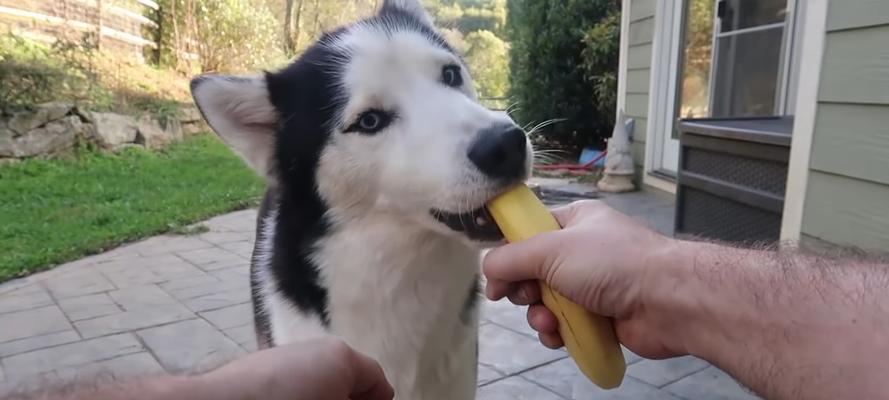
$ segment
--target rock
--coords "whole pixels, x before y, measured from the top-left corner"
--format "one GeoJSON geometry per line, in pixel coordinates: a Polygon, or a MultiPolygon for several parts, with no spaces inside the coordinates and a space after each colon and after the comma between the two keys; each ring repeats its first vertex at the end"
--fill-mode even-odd
{"type": "Polygon", "coordinates": [[[210,131],[210,129],[207,125],[202,122],[196,122],[192,123],[182,123],[182,129],[184,136],[189,136],[210,131]]]}
{"type": "Polygon", "coordinates": [[[132,118],[127,116],[111,113],[100,113],[94,112],[89,116],[89,120],[93,121],[93,128],[89,138],[103,148],[113,150],[119,149],[122,145],[135,142],[139,131],[137,122],[132,118]]]}
{"type": "Polygon", "coordinates": [[[162,118],[159,122],[162,129],[175,141],[179,141],[183,139],[183,134],[182,123],[178,119],[172,118],[162,118]]]}
{"type": "Polygon", "coordinates": [[[159,123],[149,116],[142,116],[137,123],[138,130],[135,142],[136,143],[150,149],[158,149],[163,147],[172,142],[174,139],[169,133],[162,129],[159,123]]]}
{"type": "Polygon", "coordinates": [[[22,111],[14,113],[8,124],[8,128],[20,135],[22,135],[32,130],[43,126],[50,122],[58,120],[69,114],[74,108],[73,104],[61,102],[52,102],[38,105],[34,110],[22,111]]]}
{"type": "Polygon", "coordinates": [[[77,138],[84,130],[84,126],[78,116],[69,116],[62,119],[45,124],[45,126],[31,130],[22,135],[12,135],[10,130],[0,130],[0,157],[9,157],[22,158],[63,152],[72,148],[77,138]]]}
{"type": "Polygon", "coordinates": [[[189,104],[187,105],[182,105],[177,113],[177,117],[180,122],[184,124],[190,123],[201,122],[204,120],[200,112],[196,106],[189,104]]]}

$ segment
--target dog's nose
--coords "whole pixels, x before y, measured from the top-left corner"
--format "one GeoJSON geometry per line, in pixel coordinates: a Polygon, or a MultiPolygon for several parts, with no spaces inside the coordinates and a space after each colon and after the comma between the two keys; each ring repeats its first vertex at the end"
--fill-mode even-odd
{"type": "Polygon", "coordinates": [[[525,175],[525,164],[527,160],[527,143],[525,133],[519,128],[513,125],[502,125],[485,129],[480,132],[476,140],[469,148],[468,157],[480,171],[491,178],[506,179],[518,179],[525,175]]]}

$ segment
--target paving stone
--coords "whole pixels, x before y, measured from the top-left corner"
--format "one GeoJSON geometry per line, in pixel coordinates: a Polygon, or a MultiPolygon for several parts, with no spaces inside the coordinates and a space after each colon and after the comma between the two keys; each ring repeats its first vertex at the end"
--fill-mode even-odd
{"type": "Polygon", "coordinates": [[[759,399],[759,397],[751,393],[740,385],[732,378],[724,372],[713,366],[711,366],[703,370],[682,379],[665,387],[664,389],[674,394],[690,400],[707,398],[709,400],[752,400],[759,399]]]}
{"type": "Polygon", "coordinates": [[[57,299],[80,296],[114,290],[115,288],[108,280],[97,271],[83,270],[53,276],[45,281],[45,285],[52,295],[57,299]]]}
{"type": "Polygon", "coordinates": [[[495,325],[489,324],[480,328],[479,362],[508,375],[547,363],[567,356],[561,351],[547,349],[536,340],[495,325]]]}
{"type": "MultiPolygon", "coordinates": [[[[683,400],[666,391],[647,384],[631,377],[626,377],[620,387],[612,390],[605,390],[598,387],[587,379],[578,377],[574,382],[571,394],[567,398],[574,400],[634,400],[638,399],[655,400],[683,400]]],[[[694,400],[708,399],[710,398],[695,398],[694,400]]]]}
{"type": "Polygon", "coordinates": [[[55,371],[60,378],[68,382],[79,381],[88,381],[92,382],[106,378],[110,380],[120,380],[133,377],[159,375],[165,372],[163,368],[153,356],[147,352],[139,352],[141,353],[130,354],[107,360],[100,361],[74,367],[63,368],[55,371]]]}
{"type": "Polygon", "coordinates": [[[156,285],[146,285],[142,286],[113,291],[108,293],[111,298],[125,310],[135,310],[155,307],[156,306],[164,306],[174,304],[178,304],[178,301],[156,285]]]}
{"type": "Polygon", "coordinates": [[[530,337],[536,340],[537,334],[528,324],[526,315],[527,311],[527,307],[517,306],[504,299],[496,302],[485,300],[482,307],[481,318],[530,337]]]}
{"type": "Polygon", "coordinates": [[[21,292],[15,291],[17,292],[0,297],[0,314],[11,312],[37,308],[53,304],[53,301],[46,291],[40,290],[39,291],[21,292]]]}
{"type": "Polygon", "coordinates": [[[521,374],[525,378],[533,381],[565,397],[570,398],[573,386],[575,380],[584,376],[580,373],[572,359],[568,358],[535,368],[521,374]]]}
{"type": "Polygon", "coordinates": [[[31,336],[26,338],[8,342],[0,343],[0,357],[23,353],[35,350],[78,341],[82,338],[72,329],[65,331],[35,336],[31,336]]]}
{"type": "Polygon", "coordinates": [[[130,331],[193,318],[194,314],[180,304],[169,304],[151,307],[135,309],[120,313],[92,319],[74,322],[75,326],[84,338],[92,338],[117,333],[130,331]]]}
{"type": "Polygon", "coordinates": [[[162,254],[171,254],[175,252],[185,252],[200,249],[211,248],[213,245],[193,237],[186,237],[165,235],[151,238],[141,242],[132,245],[131,249],[144,256],[152,256],[162,254]]]}
{"type": "Polygon", "coordinates": [[[219,309],[235,305],[240,305],[251,301],[251,294],[249,288],[239,288],[210,294],[190,299],[183,300],[182,303],[191,310],[195,312],[200,312],[219,309]]]}
{"type": "Polygon", "coordinates": [[[562,398],[551,392],[537,385],[518,376],[514,376],[483,386],[477,391],[477,400],[562,400],[562,398]]]}
{"type": "Polygon", "coordinates": [[[204,320],[195,319],[143,330],[137,333],[168,372],[174,373],[207,371],[246,352],[236,343],[221,333],[204,320]]]}
{"type": "Polygon", "coordinates": [[[98,267],[99,271],[114,284],[116,288],[123,289],[129,287],[162,282],[166,280],[165,278],[160,276],[143,264],[144,258],[137,261],[124,261],[111,263],[98,267]]]}
{"type": "Polygon", "coordinates": [[[256,335],[253,323],[248,324],[223,330],[224,334],[243,347],[249,344],[256,344],[256,335]]]}
{"type": "Polygon", "coordinates": [[[216,245],[239,242],[246,242],[250,240],[249,236],[241,232],[221,231],[211,231],[196,236],[197,238],[216,245]]]}
{"type": "Polygon", "coordinates": [[[226,269],[210,271],[209,273],[217,278],[221,281],[236,281],[244,284],[249,283],[249,277],[250,273],[249,262],[245,261],[243,265],[232,268],[226,268],[226,269]]]}
{"type": "Polygon", "coordinates": [[[123,310],[105,293],[75,297],[59,300],[58,304],[71,321],[78,321],[86,319],[94,318],[121,312],[123,310]]]}
{"type": "Polygon", "coordinates": [[[625,347],[621,346],[622,351],[627,365],[630,365],[643,360],[645,359],[636,354],[631,351],[625,347]]]}
{"type": "Polygon", "coordinates": [[[252,328],[253,316],[252,303],[246,303],[206,312],[199,315],[221,330],[251,324],[252,328]]]}
{"type": "Polygon", "coordinates": [[[636,363],[628,367],[627,371],[628,375],[632,376],[642,381],[657,387],[661,387],[706,368],[708,363],[695,357],[687,356],[663,360],[644,360],[636,363]]]}
{"type": "Polygon", "coordinates": [[[51,306],[2,314],[0,314],[0,343],[8,342],[35,336],[58,332],[71,329],[71,325],[60,309],[56,305],[51,306]]]}
{"type": "Polygon", "coordinates": [[[0,365],[0,382],[4,382],[6,381],[5,374],[4,374],[2,365],[0,365]]]}
{"type": "Polygon", "coordinates": [[[504,375],[494,369],[481,364],[479,364],[478,367],[477,378],[477,382],[479,386],[487,384],[495,380],[502,378],[504,375]]]}
{"type": "Polygon", "coordinates": [[[206,271],[233,267],[245,263],[242,258],[233,257],[231,252],[215,247],[209,248],[175,253],[180,257],[206,271]]]}
{"type": "MultiPolygon", "coordinates": [[[[178,299],[185,299],[207,294],[213,292],[213,287],[220,287],[220,280],[214,276],[207,274],[201,274],[203,275],[174,280],[160,284],[159,286],[174,297],[178,299]]],[[[234,282],[231,285],[242,285],[242,283],[234,282]]]]}
{"type": "Polygon", "coordinates": [[[120,334],[67,344],[16,355],[4,358],[2,362],[9,380],[20,378],[70,367],[76,367],[129,354],[137,353],[145,350],[137,339],[130,334],[120,334]]]}
{"type": "Polygon", "coordinates": [[[5,381],[0,381],[0,398],[6,399],[6,398],[18,400],[19,395],[26,399],[31,398],[39,398],[39,394],[51,388],[55,388],[64,383],[53,372],[5,381]]]}
{"type": "Polygon", "coordinates": [[[252,256],[255,240],[251,240],[246,242],[240,242],[228,243],[220,246],[225,250],[249,260],[252,256]]]}
{"type": "Polygon", "coordinates": [[[246,342],[238,344],[247,352],[250,353],[258,351],[258,344],[256,340],[253,340],[246,342]]]}
{"type": "Polygon", "coordinates": [[[175,259],[170,258],[168,262],[157,263],[149,267],[156,273],[156,274],[164,279],[164,281],[172,281],[187,278],[206,276],[205,272],[191,264],[177,257],[175,259]]]}
{"type": "Polygon", "coordinates": [[[16,295],[30,293],[34,291],[39,291],[43,290],[40,286],[36,278],[37,274],[32,276],[23,278],[16,279],[0,283],[0,296],[5,295],[16,295]]]}

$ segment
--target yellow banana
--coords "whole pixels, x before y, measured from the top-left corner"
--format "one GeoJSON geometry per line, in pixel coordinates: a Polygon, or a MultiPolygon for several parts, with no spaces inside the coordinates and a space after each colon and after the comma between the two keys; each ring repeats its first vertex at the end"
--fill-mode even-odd
{"type": "MultiPolygon", "coordinates": [[[[620,386],[626,370],[626,363],[612,326],[610,319],[595,315],[564,297],[541,282],[542,299],[545,306],[555,314],[559,322],[559,332],[570,354],[581,371],[594,383],[603,388],[608,389],[620,386]]],[[[509,242],[522,241],[541,233],[561,229],[558,223],[546,207],[526,185],[520,185],[490,201],[487,207],[489,212],[509,242]]]]}

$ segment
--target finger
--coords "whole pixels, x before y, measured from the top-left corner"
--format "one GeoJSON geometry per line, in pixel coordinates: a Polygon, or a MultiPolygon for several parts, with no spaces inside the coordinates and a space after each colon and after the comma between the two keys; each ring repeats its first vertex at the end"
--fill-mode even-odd
{"type": "Polygon", "coordinates": [[[555,315],[551,311],[541,304],[536,304],[528,307],[527,319],[530,326],[536,331],[540,333],[558,333],[558,321],[555,315]]]}
{"type": "Polygon", "coordinates": [[[497,280],[509,282],[514,282],[532,280],[539,280],[544,278],[557,254],[561,240],[561,230],[542,234],[521,242],[509,244],[492,250],[487,253],[483,262],[483,272],[489,280],[497,280]]]}
{"type": "Polygon", "coordinates": [[[559,334],[545,333],[539,333],[538,336],[541,343],[546,347],[553,349],[558,349],[564,346],[564,343],[559,334]]]}
{"type": "Polygon", "coordinates": [[[560,226],[565,227],[571,226],[581,219],[584,214],[605,206],[600,200],[580,200],[567,205],[550,210],[557,220],[560,226]]]}
{"type": "Polygon", "coordinates": [[[514,284],[510,282],[503,281],[492,279],[487,279],[486,282],[485,293],[487,298],[493,301],[498,301],[511,293],[515,290],[514,284]]]}
{"type": "Polygon", "coordinates": [[[508,296],[509,300],[514,304],[524,306],[539,303],[541,298],[539,285],[539,281],[526,281],[514,285],[515,289],[508,296]]]}
{"type": "Polygon", "coordinates": [[[392,400],[394,397],[394,390],[386,378],[381,366],[375,361],[367,356],[356,351],[353,351],[354,356],[351,361],[354,380],[349,398],[353,400],[392,400]]]}

